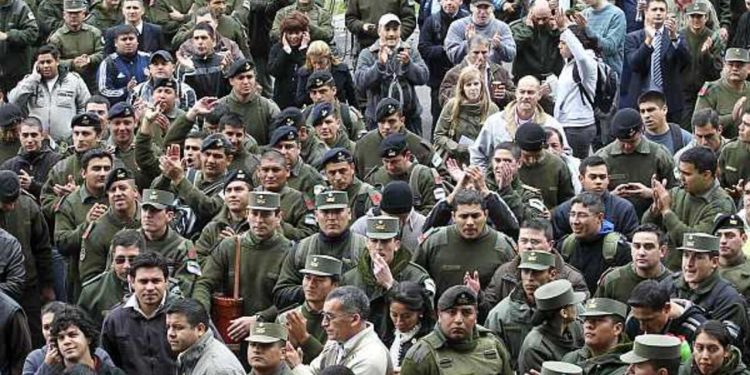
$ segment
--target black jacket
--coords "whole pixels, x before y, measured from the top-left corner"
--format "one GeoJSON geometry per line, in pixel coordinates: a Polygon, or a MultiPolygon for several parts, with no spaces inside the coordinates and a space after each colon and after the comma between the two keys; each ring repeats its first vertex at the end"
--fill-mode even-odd
{"type": "MultiPolygon", "coordinates": [[[[632,238],[633,233],[640,222],[633,205],[630,201],[612,194],[606,191],[602,197],[604,205],[604,215],[606,220],[614,224],[614,231],[624,234],[629,238],[632,238]]],[[[554,211],[552,221],[554,232],[554,238],[557,240],[572,232],[569,221],[569,215],[572,203],[572,198],[557,207],[554,211]]]]}
{"type": "Polygon", "coordinates": [[[592,295],[594,295],[598,286],[598,282],[602,274],[610,267],[625,265],[631,261],[630,245],[621,237],[618,243],[614,259],[610,262],[606,261],[603,254],[604,237],[610,232],[602,231],[592,240],[583,241],[576,238],[574,243],[576,247],[570,255],[566,255],[563,249],[564,239],[557,242],[556,247],[567,263],[579,270],[584,277],[588,288],[592,295]]]}
{"type": "MultiPolygon", "coordinates": [[[[166,49],[167,46],[161,26],[143,21],[142,32],[138,33],[138,50],[151,53],[160,50],[166,49]]],[[[104,52],[105,56],[115,52],[114,37],[114,29],[117,26],[109,28],[105,31],[104,40],[104,52]]]]}
{"type": "MultiPolygon", "coordinates": [[[[484,199],[489,219],[489,224],[495,229],[506,234],[515,239],[519,229],[519,223],[513,212],[505,202],[497,193],[490,193],[484,199]]],[[[452,217],[453,207],[444,198],[435,205],[428,215],[422,229],[425,234],[430,228],[450,225],[452,222],[452,217]]]]}
{"type": "Polygon", "coordinates": [[[0,294],[4,293],[15,300],[19,301],[24,291],[26,279],[26,271],[24,263],[24,255],[21,245],[16,238],[3,229],[0,229],[0,294]]]}
{"type": "Polygon", "coordinates": [[[444,43],[450,24],[455,20],[469,16],[470,13],[464,8],[459,8],[457,14],[452,17],[443,11],[428,17],[421,26],[418,47],[419,52],[429,68],[430,74],[428,85],[434,88],[439,87],[447,71],[454,66],[449,60],[444,48],[444,43]]]}
{"type": "Polygon", "coordinates": [[[34,178],[28,190],[38,201],[41,193],[41,189],[47,178],[50,170],[58,161],[62,159],[62,155],[52,150],[45,144],[40,152],[33,153],[29,153],[25,151],[20,151],[18,155],[4,162],[0,167],[3,170],[11,170],[19,174],[22,169],[34,178]]]}
{"type": "MultiPolygon", "coordinates": [[[[706,312],[703,308],[694,304],[690,304],[685,310],[682,315],[674,319],[669,319],[667,323],[663,328],[661,332],[650,332],[648,333],[672,335],[679,337],[684,337],[692,348],[695,338],[695,333],[698,327],[707,321],[706,312]]],[[[642,334],[639,321],[631,315],[627,320],[625,330],[628,336],[632,338],[642,334]]]]}
{"type": "MultiPolygon", "coordinates": [[[[357,103],[353,79],[349,68],[346,64],[342,63],[337,65],[331,65],[330,72],[334,80],[336,86],[337,92],[336,96],[339,101],[356,107],[357,103]]],[[[296,102],[298,107],[302,108],[303,106],[312,104],[306,87],[308,79],[312,72],[303,66],[297,72],[296,102]]],[[[285,108],[280,106],[281,109],[285,108]]]]}
{"type": "Polygon", "coordinates": [[[290,94],[295,92],[298,86],[297,81],[298,77],[296,73],[299,68],[304,64],[306,56],[306,49],[300,51],[299,47],[291,47],[291,54],[284,51],[282,43],[280,42],[272,46],[269,54],[268,65],[268,72],[275,78],[273,94],[273,99],[281,109],[295,105],[295,98],[290,94]]]}
{"type": "Polygon", "coordinates": [[[193,56],[192,61],[194,65],[194,70],[189,72],[180,72],[181,81],[187,84],[194,89],[197,98],[201,98],[207,96],[211,96],[221,98],[229,94],[231,88],[221,69],[221,63],[222,59],[221,55],[215,53],[207,57],[193,56]]]}
{"type": "Polygon", "coordinates": [[[2,292],[0,292],[0,373],[5,374],[12,374],[21,373],[25,358],[32,349],[30,334],[26,317],[20,305],[2,292]]]}

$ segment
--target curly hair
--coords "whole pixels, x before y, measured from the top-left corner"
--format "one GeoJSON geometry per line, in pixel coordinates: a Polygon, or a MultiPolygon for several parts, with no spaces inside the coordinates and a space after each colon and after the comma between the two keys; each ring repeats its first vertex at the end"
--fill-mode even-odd
{"type": "Polygon", "coordinates": [[[289,32],[301,32],[309,30],[309,19],[302,13],[298,11],[293,11],[281,21],[280,26],[280,32],[283,36],[283,34],[289,32]]]}
{"type": "Polygon", "coordinates": [[[89,342],[89,351],[93,358],[96,349],[99,345],[99,331],[97,327],[89,317],[80,307],[68,304],[65,308],[55,314],[50,331],[50,335],[56,343],[59,334],[72,326],[78,327],[89,342]]]}

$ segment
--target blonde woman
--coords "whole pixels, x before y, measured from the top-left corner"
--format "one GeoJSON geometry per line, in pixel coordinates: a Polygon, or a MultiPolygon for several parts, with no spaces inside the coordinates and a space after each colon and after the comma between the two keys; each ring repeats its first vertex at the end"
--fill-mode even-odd
{"type": "Polygon", "coordinates": [[[443,157],[451,157],[457,160],[460,164],[469,164],[469,153],[468,148],[475,140],[485,120],[492,114],[498,112],[498,108],[489,98],[488,91],[480,71],[471,65],[461,70],[453,95],[443,108],[434,131],[434,144],[444,153],[448,154],[443,157]]]}
{"type": "Polygon", "coordinates": [[[332,53],[330,46],[325,41],[312,41],[307,50],[305,64],[297,70],[296,102],[299,107],[306,105],[313,104],[307,89],[307,82],[310,75],[315,71],[326,70],[330,72],[334,80],[335,96],[340,102],[352,105],[356,105],[355,91],[352,76],[348,66],[332,53]]]}

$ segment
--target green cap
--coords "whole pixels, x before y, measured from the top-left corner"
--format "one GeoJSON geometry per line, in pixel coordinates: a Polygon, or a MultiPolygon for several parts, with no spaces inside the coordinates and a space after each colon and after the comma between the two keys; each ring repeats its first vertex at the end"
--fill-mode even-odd
{"type": "Polygon", "coordinates": [[[718,237],[703,233],[687,233],[683,235],[683,241],[682,246],[677,248],[677,250],[686,250],[704,253],[719,252],[720,248],[720,241],[718,237]]]}
{"type": "Polygon", "coordinates": [[[301,269],[299,273],[321,276],[340,276],[342,272],[342,263],[340,260],[330,256],[322,255],[309,255],[306,260],[305,264],[305,268],[301,269]]]}
{"type": "Polygon", "coordinates": [[[322,210],[331,209],[339,209],[348,207],[348,196],[347,192],[343,191],[326,191],[320,193],[316,195],[315,199],[315,203],[316,209],[322,210]]]}
{"type": "Polygon", "coordinates": [[[591,317],[610,316],[614,315],[626,319],[627,317],[628,306],[620,301],[606,298],[590,298],[585,305],[585,312],[578,315],[582,317],[591,317]]]}
{"type": "Polygon", "coordinates": [[[249,193],[248,207],[251,209],[272,211],[280,208],[280,195],[276,193],[265,191],[254,191],[249,193]]]}
{"type": "Polygon", "coordinates": [[[579,375],[583,373],[582,368],[576,365],[570,363],[554,361],[547,361],[542,363],[541,375],[579,375]]]}
{"type": "Polygon", "coordinates": [[[705,15],[709,13],[708,4],[701,1],[694,1],[693,3],[689,5],[686,9],[686,14],[689,15],[696,14],[700,14],[705,15]]]}
{"type": "Polygon", "coordinates": [[[394,217],[384,216],[378,216],[376,217],[368,217],[367,222],[366,237],[373,239],[388,239],[396,237],[399,232],[399,219],[394,217]]]}
{"type": "Polygon", "coordinates": [[[673,336],[650,334],[645,334],[636,337],[634,341],[633,350],[621,355],[620,360],[626,363],[632,364],[645,362],[651,360],[660,360],[679,359],[681,356],[681,342],[679,338],[673,336]]]}
{"type": "Polygon", "coordinates": [[[725,62],[736,61],[747,63],[750,62],[750,53],[747,49],[739,48],[730,48],[726,50],[725,58],[725,62]]]}
{"type": "Polygon", "coordinates": [[[87,10],[87,6],[85,1],[81,0],[64,0],[63,5],[63,7],[64,11],[71,12],[76,12],[83,11],[87,10]]]}
{"type": "Polygon", "coordinates": [[[468,287],[464,285],[454,285],[446,290],[439,298],[437,305],[439,311],[443,311],[457,306],[472,305],[476,306],[478,302],[476,294],[468,287]]]}
{"type": "Polygon", "coordinates": [[[548,283],[539,287],[534,293],[534,297],[536,301],[537,308],[541,311],[546,311],[558,309],[570,305],[574,305],[583,302],[586,297],[584,292],[574,292],[570,281],[564,279],[560,279],[548,283]]]}
{"type": "Polygon", "coordinates": [[[517,268],[522,269],[530,269],[540,271],[549,269],[549,267],[555,267],[555,257],[552,253],[544,251],[534,250],[529,251],[521,252],[521,261],[517,268]]]}
{"type": "Polygon", "coordinates": [[[143,194],[142,207],[151,206],[159,210],[163,210],[167,208],[173,204],[175,197],[173,193],[166,191],[154,189],[144,189],[143,194]]]}
{"type": "Polygon", "coordinates": [[[257,322],[252,328],[246,341],[258,343],[274,343],[280,341],[286,341],[288,335],[287,330],[283,325],[275,323],[257,322]]]}

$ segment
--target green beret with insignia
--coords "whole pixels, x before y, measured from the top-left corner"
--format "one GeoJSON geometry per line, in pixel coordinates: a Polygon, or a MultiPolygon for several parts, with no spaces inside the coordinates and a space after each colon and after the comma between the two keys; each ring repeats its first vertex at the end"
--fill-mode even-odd
{"type": "Polygon", "coordinates": [[[439,298],[437,305],[439,311],[443,311],[457,306],[472,305],[476,306],[478,302],[476,294],[468,287],[464,285],[454,285],[446,290],[439,298]]]}
{"type": "Polygon", "coordinates": [[[287,328],[282,325],[283,324],[262,322],[257,322],[252,328],[246,341],[257,343],[262,343],[266,344],[286,341],[288,336],[287,328]]]}
{"type": "Polygon", "coordinates": [[[144,189],[143,194],[142,207],[153,207],[159,210],[163,210],[166,209],[172,205],[175,199],[174,194],[170,192],[156,189],[144,189]]]}
{"type": "Polygon", "coordinates": [[[709,234],[701,233],[685,233],[683,236],[683,241],[682,246],[678,247],[677,250],[685,250],[703,253],[709,253],[713,252],[718,253],[720,249],[720,241],[718,237],[709,234]]]}

